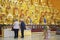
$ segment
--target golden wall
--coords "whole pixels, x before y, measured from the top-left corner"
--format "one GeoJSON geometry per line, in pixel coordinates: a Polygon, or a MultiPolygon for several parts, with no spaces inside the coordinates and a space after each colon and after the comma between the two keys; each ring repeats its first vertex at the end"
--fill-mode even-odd
{"type": "MultiPolygon", "coordinates": [[[[49,2],[52,4],[54,8],[60,12],[60,0],[49,0],[49,2]]],[[[60,16],[59,16],[60,15],[60,13],[59,14],[57,13],[57,18],[58,18],[58,20],[60,20],[60,16]],[[58,17],[59,17],[59,18],[58,17]]]]}
{"type": "Polygon", "coordinates": [[[60,0],[51,0],[51,2],[55,8],[56,8],[60,10],[60,0]]]}
{"type": "Polygon", "coordinates": [[[60,15],[60,11],[58,10],[60,10],[59,5],[59,1],[53,0],[7,0],[3,1],[5,0],[0,0],[0,23],[8,24],[12,24],[14,19],[18,19],[18,22],[22,17],[22,20],[23,18],[27,25],[28,24],[32,24],[30,23],[37,24],[44,24],[44,17],[46,19],[47,23],[48,24],[52,24],[57,23],[58,20],[60,20],[60,16],[58,15],[60,15]],[[57,6],[56,7],[56,5],[57,5],[57,6]]]}

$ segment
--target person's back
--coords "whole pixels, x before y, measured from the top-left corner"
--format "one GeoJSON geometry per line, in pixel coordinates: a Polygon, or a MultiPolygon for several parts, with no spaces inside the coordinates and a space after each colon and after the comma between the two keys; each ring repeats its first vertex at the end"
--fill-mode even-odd
{"type": "Polygon", "coordinates": [[[17,29],[21,28],[19,26],[19,22],[17,21],[14,22],[14,27],[12,28],[17,29]]]}
{"type": "Polygon", "coordinates": [[[22,20],[21,22],[21,29],[24,30],[25,28],[25,24],[22,20]]]}

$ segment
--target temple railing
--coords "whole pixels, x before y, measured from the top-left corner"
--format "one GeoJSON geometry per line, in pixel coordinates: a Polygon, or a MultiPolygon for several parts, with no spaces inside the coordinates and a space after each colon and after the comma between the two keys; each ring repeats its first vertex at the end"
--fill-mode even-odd
{"type": "MultiPolygon", "coordinates": [[[[32,30],[33,31],[43,31],[44,27],[45,26],[49,26],[51,30],[52,31],[56,31],[58,27],[60,31],[60,25],[26,25],[26,28],[28,28],[32,30]]],[[[1,27],[6,28],[12,28],[14,26],[12,25],[7,24],[9,25],[7,25],[3,24],[5,25],[0,25],[0,29],[1,27]]]]}
{"type": "Polygon", "coordinates": [[[25,25],[28,26],[30,28],[31,28],[32,31],[39,31],[37,32],[42,31],[44,30],[44,26],[49,26],[51,30],[52,31],[56,31],[58,27],[60,30],[60,25],[25,25]]]}

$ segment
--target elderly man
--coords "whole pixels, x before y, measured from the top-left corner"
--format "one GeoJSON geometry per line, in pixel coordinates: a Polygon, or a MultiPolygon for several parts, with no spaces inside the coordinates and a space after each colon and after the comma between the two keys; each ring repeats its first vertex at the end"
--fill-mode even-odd
{"type": "Polygon", "coordinates": [[[24,29],[26,29],[25,24],[23,19],[21,19],[20,22],[21,22],[20,26],[21,30],[21,38],[24,38],[24,29]]]}

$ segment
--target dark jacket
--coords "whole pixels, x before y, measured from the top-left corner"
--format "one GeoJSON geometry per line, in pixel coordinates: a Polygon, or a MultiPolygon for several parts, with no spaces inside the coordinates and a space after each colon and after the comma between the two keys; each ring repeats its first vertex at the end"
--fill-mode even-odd
{"type": "Polygon", "coordinates": [[[22,30],[26,29],[25,24],[22,20],[21,23],[20,27],[21,25],[21,30],[22,30]]]}

